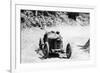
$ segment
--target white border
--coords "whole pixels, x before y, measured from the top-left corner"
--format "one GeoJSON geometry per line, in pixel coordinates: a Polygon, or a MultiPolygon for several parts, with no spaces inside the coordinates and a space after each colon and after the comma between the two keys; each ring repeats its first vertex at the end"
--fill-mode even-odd
{"type": "Polygon", "coordinates": [[[11,41],[11,72],[19,72],[23,71],[21,72],[28,71],[26,72],[33,71],[44,70],[59,69],[63,69],[75,67],[79,68],[80,67],[85,67],[94,66],[95,64],[95,48],[96,50],[95,43],[95,37],[94,39],[95,35],[94,37],[95,33],[94,20],[94,8],[90,7],[92,8],[86,8],[88,7],[84,8],[83,6],[81,10],[81,7],[73,6],[75,7],[71,6],[73,7],[67,6],[69,7],[65,6],[67,7],[63,6],[47,6],[47,7],[44,5],[35,5],[29,4],[31,5],[27,4],[29,5],[25,4],[24,5],[22,4],[16,4],[12,2],[12,9],[11,13],[12,11],[11,18],[11,38],[12,36],[11,41]],[[59,10],[64,11],[83,12],[90,12],[90,17],[91,31],[90,29],[91,37],[91,44],[90,42],[91,46],[89,46],[93,48],[92,50],[91,48],[90,59],[89,61],[78,61],[74,62],[70,61],[68,62],[54,63],[56,62],[52,63],[46,63],[30,64],[20,64],[20,57],[19,59],[20,55],[20,25],[19,27],[20,21],[20,9],[29,9],[33,10],[31,9],[38,10],[48,10],[61,11],[59,10]]]}

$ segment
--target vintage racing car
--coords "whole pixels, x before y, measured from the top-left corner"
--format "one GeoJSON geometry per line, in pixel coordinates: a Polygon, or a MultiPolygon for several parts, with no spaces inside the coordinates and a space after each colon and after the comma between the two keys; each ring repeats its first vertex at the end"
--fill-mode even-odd
{"type": "Polygon", "coordinates": [[[61,36],[59,31],[54,32],[56,31],[49,31],[51,32],[46,32],[43,37],[44,38],[40,38],[39,43],[39,47],[42,51],[43,52],[43,56],[44,58],[48,58],[49,56],[49,54],[54,53],[60,53],[64,54],[65,53],[66,54],[66,58],[68,58],[68,60],[71,56],[72,52],[71,47],[69,43],[67,44],[66,45],[66,49],[64,52],[63,47],[63,40],[62,36],[61,36]]]}

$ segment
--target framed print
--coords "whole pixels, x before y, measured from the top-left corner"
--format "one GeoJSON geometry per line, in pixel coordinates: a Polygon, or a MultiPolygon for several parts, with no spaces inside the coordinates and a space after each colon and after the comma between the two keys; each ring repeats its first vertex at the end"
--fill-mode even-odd
{"type": "Polygon", "coordinates": [[[94,8],[92,7],[81,6],[61,5],[47,4],[49,5],[43,4],[39,4],[32,2],[22,1],[22,2],[18,0],[13,0],[15,1],[11,1],[11,71],[12,73],[17,72],[33,72],[36,70],[55,69],[73,67],[77,67],[90,66],[95,65],[95,50],[96,50],[95,45],[95,41],[94,34],[95,36],[94,17],[94,8]]]}

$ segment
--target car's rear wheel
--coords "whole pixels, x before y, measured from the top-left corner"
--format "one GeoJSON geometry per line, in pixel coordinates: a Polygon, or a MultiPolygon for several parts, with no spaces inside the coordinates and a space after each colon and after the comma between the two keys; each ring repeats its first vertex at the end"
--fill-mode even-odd
{"type": "Polygon", "coordinates": [[[48,58],[49,54],[49,46],[48,42],[45,42],[44,47],[42,50],[42,51],[44,55],[43,57],[46,58],[48,58]]]}
{"type": "Polygon", "coordinates": [[[39,44],[39,48],[42,49],[42,41],[40,37],[39,44]]]}
{"type": "Polygon", "coordinates": [[[68,60],[70,58],[72,54],[72,50],[70,44],[68,43],[66,47],[66,54],[68,60]]]}

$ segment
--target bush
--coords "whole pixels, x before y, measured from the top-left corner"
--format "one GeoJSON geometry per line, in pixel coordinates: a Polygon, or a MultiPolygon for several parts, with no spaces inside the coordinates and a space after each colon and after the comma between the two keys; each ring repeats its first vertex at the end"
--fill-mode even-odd
{"type": "Polygon", "coordinates": [[[42,28],[49,27],[53,26],[60,25],[63,23],[70,25],[75,25],[76,21],[77,22],[81,25],[83,25],[81,26],[89,24],[89,14],[79,13],[68,12],[54,11],[43,11],[37,10],[39,11],[33,10],[21,10],[21,26],[22,30],[24,28],[39,27],[42,28]]]}

